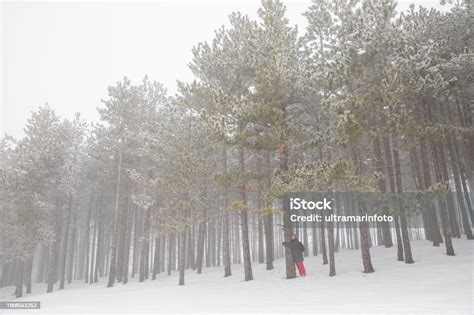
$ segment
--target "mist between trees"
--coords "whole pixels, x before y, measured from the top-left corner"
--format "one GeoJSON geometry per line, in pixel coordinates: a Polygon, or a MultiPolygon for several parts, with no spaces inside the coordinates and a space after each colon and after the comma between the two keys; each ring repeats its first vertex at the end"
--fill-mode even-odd
{"type": "MultiPolygon", "coordinates": [[[[168,96],[163,85],[146,78],[136,84],[125,78],[110,88],[99,109],[100,123],[88,124],[77,115],[73,120],[62,119],[47,105],[33,112],[25,127],[25,138],[15,139],[6,135],[1,142],[0,254],[1,286],[16,285],[16,296],[31,292],[31,281],[43,283],[48,293],[76,279],[91,283],[102,281],[109,287],[136,277],[141,281],[155,279],[157,274],[179,272],[179,285],[185,285],[185,272],[201,272],[208,266],[223,266],[223,277],[231,276],[232,264],[244,263],[244,280],[253,280],[251,261],[262,263],[270,271],[276,258],[286,259],[286,279],[296,277],[291,252],[280,245],[295,232],[307,247],[305,255],[321,255],[330,276],[336,275],[335,252],[342,248],[362,251],[361,266],[353,266],[367,273],[374,272],[370,254],[370,246],[385,246],[399,261],[414,263],[409,241],[422,238],[444,248],[447,255],[456,255],[451,238],[472,237],[473,210],[472,185],[474,146],[472,115],[474,92],[474,39],[472,35],[473,7],[472,1],[457,1],[447,13],[417,7],[396,16],[394,1],[335,1],[315,0],[305,13],[309,28],[297,31],[285,17],[285,7],[280,1],[262,1],[257,22],[237,12],[229,16],[230,26],[217,29],[213,41],[199,43],[192,49],[193,57],[189,65],[196,79],[190,83],[179,82],[177,96],[168,96]],[[405,191],[453,192],[431,202],[429,212],[417,213],[410,205],[396,208],[393,223],[360,223],[357,230],[330,223],[311,229],[308,223],[292,224],[281,198],[288,191],[307,191],[400,193],[405,191]]],[[[347,211],[358,212],[358,204],[348,204],[347,211]]]]}

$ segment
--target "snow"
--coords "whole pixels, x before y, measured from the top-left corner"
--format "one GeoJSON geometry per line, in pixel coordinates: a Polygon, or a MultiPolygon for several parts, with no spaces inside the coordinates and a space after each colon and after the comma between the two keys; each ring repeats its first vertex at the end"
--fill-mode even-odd
{"type": "MultiPolygon", "coordinates": [[[[34,285],[32,294],[15,301],[41,301],[41,310],[2,311],[1,314],[94,314],[111,313],[126,314],[149,313],[157,314],[176,313],[303,313],[324,314],[328,313],[415,314],[473,314],[473,242],[462,239],[454,239],[455,257],[444,255],[444,246],[434,247],[427,241],[413,241],[412,246],[415,263],[411,265],[396,261],[396,247],[389,249],[382,247],[371,248],[372,261],[376,272],[371,274],[362,274],[362,264],[359,250],[344,250],[336,253],[336,277],[328,277],[328,266],[322,265],[320,255],[305,259],[308,277],[286,280],[283,260],[277,260],[273,271],[267,271],[264,264],[253,263],[254,281],[243,282],[243,265],[232,265],[233,277],[223,278],[223,267],[207,268],[201,276],[187,270],[185,286],[178,286],[178,275],[176,271],[170,276],[161,273],[155,281],[149,280],[139,284],[136,279],[126,285],[117,284],[112,288],[106,288],[106,278],[97,284],[89,285],[77,280],[63,290],[45,294],[46,284],[34,285]]],[[[0,288],[0,300],[7,301],[15,300],[11,295],[15,288],[0,288]]]]}

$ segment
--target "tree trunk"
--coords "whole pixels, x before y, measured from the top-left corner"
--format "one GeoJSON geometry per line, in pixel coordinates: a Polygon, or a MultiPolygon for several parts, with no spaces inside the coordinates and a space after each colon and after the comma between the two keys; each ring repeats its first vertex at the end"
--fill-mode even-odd
{"type": "Polygon", "coordinates": [[[264,245],[263,226],[263,220],[261,214],[263,212],[262,205],[261,194],[259,191],[257,198],[258,217],[257,218],[258,229],[257,233],[258,235],[258,262],[262,265],[265,261],[264,245]]]}
{"type": "Polygon", "coordinates": [[[134,208],[134,215],[133,242],[133,254],[132,259],[133,257],[132,266],[132,272],[131,277],[133,278],[138,269],[139,253],[138,249],[139,245],[139,234],[138,229],[139,231],[138,209],[135,205],[134,208]]]}
{"type": "Polygon", "coordinates": [[[197,273],[201,274],[202,270],[204,254],[204,245],[206,229],[206,221],[203,219],[199,224],[198,234],[197,247],[197,259],[196,257],[197,273]]]}
{"type": "Polygon", "coordinates": [[[221,256],[222,238],[222,220],[220,220],[221,218],[217,219],[216,218],[217,224],[217,240],[216,259],[216,265],[219,266],[221,265],[221,256]]]}
{"type": "MultiPolygon", "coordinates": [[[[266,270],[271,270],[275,267],[273,265],[274,257],[274,232],[273,225],[274,227],[273,218],[273,213],[271,210],[271,205],[266,200],[265,205],[265,212],[263,217],[265,242],[266,266],[266,270]]],[[[270,155],[268,152],[265,156],[267,183],[267,189],[269,189],[271,185],[271,166],[270,155]]]]}
{"type": "Polygon", "coordinates": [[[29,256],[31,257],[28,257],[26,265],[26,276],[25,280],[26,290],[26,294],[31,294],[32,292],[32,279],[33,259],[33,255],[29,256]]]}
{"type": "Polygon", "coordinates": [[[76,230],[77,230],[76,226],[77,222],[77,218],[76,213],[74,213],[73,226],[73,228],[71,238],[71,243],[68,260],[68,264],[67,273],[68,278],[67,280],[69,285],[72,281],[73,274],[74,268],[74,262],[76,238],[76,230]]]}
{"type": "MultiPolygon", "coordinates": [[[[395,175],[393,163],[392,152],[390,141],[390,139],[388,136],[384,136],[383,140],[384,146],[384,151],[386,160],[387,168],[386,166],[389,182],[390,191],[392,194],[396,193],[395,175]]],[[[404,261],[404,254],[403,250],[402,239],[398,217],[398,215],[394,215],[395,223],[395,228],[397,243],[397,261],[404,261]]]]}
{"type": "Polygon", "coordinates": [[[160,273],[160,254],[161,250],[160,245],[161,245],[161,241],[159,236],[156,236],[155,240],[154,257],[153,271],[152,276],[152,280],[156,280],[156,275],[160,273]]]}
{"type": "Polygon", "coordinates": [[[185,227],[181,234],[180,241],[180,252],[179,257],[180,255],[179,266],[179,284],[180,286],[185,284],[185,276],[186,256],[186,227],[185,227]]]}
{"type": "MultiPolygon", "coordinates": [[[[373,143],[375,157],[376,163],[376,169],[380,174],[384,174],[383,162],[384,162],[382,155],[380,140],[378,136],[376,136],[373,143]]],[[[389,222],[381,222],[382,229],[383,241],[386,248],[389,248],[393,246],[393,242],[392,237],[390,231],[389,222]]],[[[386,185],[385,178],[383,177],[378,180],[378,187],[381,193],[386,193],[386,185]]]]}
{"type": "Polygon", "coordinates": [[[240,210],[242,241],[243,256],[244,262],[244,267],[245,281],[253,280],[253,276],[251,263],[250,246],[249,241],[248,218],[247,208],[246,185],[245,160],[244,149],[241,144],[239,155],[240,172],[241,180],[240,195],[243,206],[240,210]]]}
{"type": "MultiPolygon", "coordinates": [[[[96,282],[94,280],[95,274],[94,270],[94,266],[96,251],[97,233],[98,235],[97,228],[98,222],[97,213],[94,222],[93,227],[92,248],[92,254],[90,258],[90,264],[89,261],[89,255],[86,256],[88,268],[91,271],[85,274],[89,279],[88,281],[86,277],[86,284],[89,280],[90,283],[96,282]]],[[[99,248],[97,245],[97,255],[99,255],[99,248]]]]}
{"type": "Polygon", "coordinates": [[[85,282],[86,284],[89,280],[89,262],[90,240],[90,232],[91,216],[93,201],[93,189],[91,188],[89,204],[87,217],[86,220],[86,228],[84,237],[85,257],[85,282]]]}
{"type": "Polygon", "coordinates": [[[143,234],[141,250],[140,265],[140,271],[139,282],[143,282],[144,280],[148,278],[148,274],[149,270],[148,265],[149,255],[148,257],[149,252],[150,234],[150,225],[151,209],[151,205],[146,211],[144,222],[143,234]]]}
{"type": "Polygon", "coordinates": [[[320,246],[322,255],[323,265],[329,264],[328,263],[328,259],[326,243],[326,238],[325,225],[324,221],[321,221],[320,224],[320,240],[321,238],[320,246]]]}
{"type": "MultiPolygon", "coordinates": [[[[283,204],[283,222],[284,242],[289,243],[293,234],[292,223],[291,223],[289,207],[288,201],[284,197],[283,204]]],[[[291,279],[296,277],[296,272],[295,265],[292,254],[291,249],[285,245],[284,249],[284,253],[286,269],[286,278],[291,279]]],[[[282,145],[280,156],[280,167],[285,177],[288,170],[288,154],[285,145],[282,145]]]]}
{"type": "Polygon", "coordinates": [[[61,261],[60,278],[60,284],[59,289],[64,289],[65,285],[66,265],[67,254],[68,246],[68,241],[70,224],[72,212],[73,202],[73,197],[71,193],[69,194],[68,211],[67,218],[65,228],[64,238],[63,245],[63,249],[61,261]]]}
{"type": "Polygon", "coordinates": [[[48,280],[47,293],[53,292],[53,287],[56,280],[57,271],[59,254],[60,248],[60,238],[62,222],[62,202],[60,197],[58,197],[56,205],[56,218],[55,239],[50,249],[50,255],[49,262],[50,260],[48,275],[48,280]]]}
{"type": "MultiPolygon", "coordinates": [[[[370,251],[370,246],[369,242],[370,240],[370,236],[368,226],[366,222],[362,222],[359,226],[360,231],[361,249],[363,265],[365,273],[370,273],[374,272],[371,260],[370,251]]],[[[354,164],[356,168],[356,175],[360,177],[361,171],[361,163],[359,153],[353,145],[351,149],[352,153],[352,159],[354,164]]],[[[360,206],[358,203],[358,209],[360,206]]]]}
{"type": "Polygon", "coordinates": [[[114,221],[113,226],[111,245],[111,250],[110,265],[108,282],[107,287],[111,287],[114,285],[116,274],[116,269],[117,249],[118,227],[119,207],[120,185],[122,165],[122,153],[120,150],[118,154],[119,156],[118,158],[117,175],[115,193],[114,221]]]}
{"type": "MultiPolygon", "coordinates": [[[[228,187],[227,183],[224,183],[224,203],[223,208],[224,206],[223,221],[223,246],[222,244],[223,251],[224,277],[232,276],[231,269],[230,244],[230,233],[229,216],[229,212],[228,205],[229,207],[228,192],[228,187]]],[[[227,153],[226,146],[224,143],[223,150],[223,171],[224,175],[227,175],[227,153]]]]}
{"type": "Polygon", "coordinates": [[[168,257],[167,270],[167,274],[170,275],[171,275],[172,264],[172,260],[174,241],[174,237],[170,234],[168,234],[168,257]]]}
{"type": "Polygon", "coordinates": [[[330,269],[329,276],[335,276],[336,274],[335,262],[334,245],[334,226],[332,221],[331,221],[329,222],[328,223],[328,237],[329,257],[329,267],[330,269]]]}
{"type": "MultiPolygon", "coordinates": [[[[447,256],[454,256],[455,254],[452,242],[452,238],[451,227],[448,214],[446,200],[445,196],[439,196],[438,201],[442,227],[445,244],[446,252],[447,256]]],[[[443,177],[441,169],[440,162],[439,153],[436,144],[432,143],[433,154],[435,162],[435,172],[438,184],[443,182],[443,177]]]]}
{"type": "MultiPolygon", "coordinates": [[[[434,246],[438,246],[442,242],[442,238],[440,233],[438,219],[434,205],[433,203],[429,208],[429,212],[427,216],[428,216],[430,224],[429,229],[429,236],[428,238],[432,240],[434,246]]],[[[428,154],[425,139],[421,137],[420,142],[420,154],[424,185],[423,189],[425,190],[431,187],[432,185],[430,171],[428,161],[428,154]]]]}
{"type": "MultiPolygon", "coordinates": [[[[400,208],[400,222],[402,235],[404,255],[405,257],[405,263],[410,264],[414,263],[412,255],[411,247],[408,232],[406,217],[406,213],[403,204],[400,208]]],[[[393,151],[395,171],[396,184],[397,190],[397,194],[401,194],[403,190],[402,189],[402,182],[400,160],[397,140],[395,135],[393,138],[393,151]]]]}
{"type": "Polygon", "coordinates": [[[471,226],[469,222],[468,212],[467,211],[462,192],[462,188],[460,178],[460,172],[458,167],[457,158],[453,148],[452,142],[452,137],[447,138],[447,145],[450,156],[452,169],[456,192],[455,192],[458,202],[460,210],[462,220],[462,224],[464,232],[469,240],[474,238],[472,233],[471,226]]]}
{"type": "Polygon", "coordinates": [[[130,188],[127,209],[126,226],[125,230],[126,232],[125,243],[124,264],[123,262],[124,267],[123,274],[123,284],[124,284],[128,283],[129,271],[130,252],[131,248],[132,228],[133,224],[133,220],[132,205],[131,196],[132,192],[130,188]]]}
{"type": "Polygon", "coordinates": [[[16,298],[19,298],[23,296],[23,284],[24,266],[24,262],[21,258],[18,263],[17,276],[16,283],[16,287],[15,294],[16,298]]]}
{"type": "Polygon", "coordinates": [[[370,235],[369,234],[369,230],[366,222],[362,222],[364,223],[360,223],[360,229],[361,245],[362,259],[363,263],[364,273],[373,273],[374,271],[371,261],[369,246],[368,247],[370,235]]]}
{"type": "Polygon", "coordinates": [[[96,250],[95,264],[95,268],[93,268],[94,257],[92,257],[91,263],[91,277],[94,273],[94,283],[98,282],[100,267],[101,267],[102,259],[100,259],[104,256],[103,251],[104,235],[103,228],[104,230],[103,223],[101,218],[102,210],[102,201],[103,195],[101,194],[98,200],[96,215],[94,222],[94,228],[97,234],[97,249],[92,246],[92,250],[93,254],[96,250]]]}

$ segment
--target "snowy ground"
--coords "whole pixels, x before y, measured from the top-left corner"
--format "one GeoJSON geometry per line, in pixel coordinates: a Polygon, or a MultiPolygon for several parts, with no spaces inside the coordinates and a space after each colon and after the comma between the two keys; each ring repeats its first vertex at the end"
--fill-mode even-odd
{"type": "MultiPolygon", "coordinates": [[[[15,301],[41,301],[41,310],[0,311],[0,314],[63,314],[118,313],[125,314],[148,313],[160,314],[167,313],[309,313],[318,314],[337,313],[417,314],[473,314],[473,243],[466,240],[453,240],[457,256],[451,257],[444,255],[444,247],[434,248],[426,241],[412,242],[415,264],[411,265],[395,261],[395,248],[387,249],[380,247],[371,249],[372,259],[376,272],[372,274],[361,273],[360,251],[342,251],[336,254],[337,277],[328,277],[328,267],[321,264],[321,256],[305,259],[308,277],[286,280],[283,261],[277,261],[275,271],[266,271],[264,265],[253,264],[254,281],[244,282],[242,266],[233,265],[233,277],[223,278],[222,268],[207,268],[201,276],[189,271],[186,276],[186,286],[177,286],[177,272],[171,276],[161,275],[154,281],[148,280],[143,283],[132,282],[126,285],[117,284],[112,288],[105,288],[105,278],[99,284],[87,285],[77,282],[51,294],[42,293],[47,289],[44,284],[33,286],[33,293],[15,301]]],[[[12,301],[13,287],[0,289],[0,301],[12,301]]]]}

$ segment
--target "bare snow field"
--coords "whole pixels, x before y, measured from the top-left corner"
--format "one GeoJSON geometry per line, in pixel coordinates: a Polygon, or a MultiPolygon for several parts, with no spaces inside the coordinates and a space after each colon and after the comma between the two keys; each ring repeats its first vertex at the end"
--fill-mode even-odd
{"type": "Polygon", "coordinates": [[[376,272],[372,274],[362,274],[362,263],[359,251],[344,250],[336,253],[336,277],[328,277],[328,267],[321,264],[321,256],[305,258],[308,277],[286,280],[283,260],[277,260],[273,271],[266,271],[263,264],[253,263],[254,281],[243,282],[243,265],[232,265],[233,276],[224,279],[222,267],[208,268],[200,276],[189,270],[186,274],[186,286],[178,286],[178,273],[174,272],[170,277],[161,273],[155,281],[149,280],[139,284],[135,276],[126,286],[119,283],[112,288],[106,288],[106,278],[92,285],[76,281],[62,290],[46,294],[46,284],[35,284],[32,294],[16,300],[12,295],[14,287],[0,288],[0,301],[41,301],[41,310],[0,311],[0,314],[123,314],[211,313],[215,314],[230,313],[277,313],[292,314],[296,313],[331,314],[473,314],[473,242],[462,239],[453,239],[456,256],[450,257],[444,254],[444,244],[436,249],[427,241],[413,241],[412,246],[415,264],[411,265],[396,261],[396,248],[387,249],[383,247],[371,248],[372,259],[376,272]]]}

